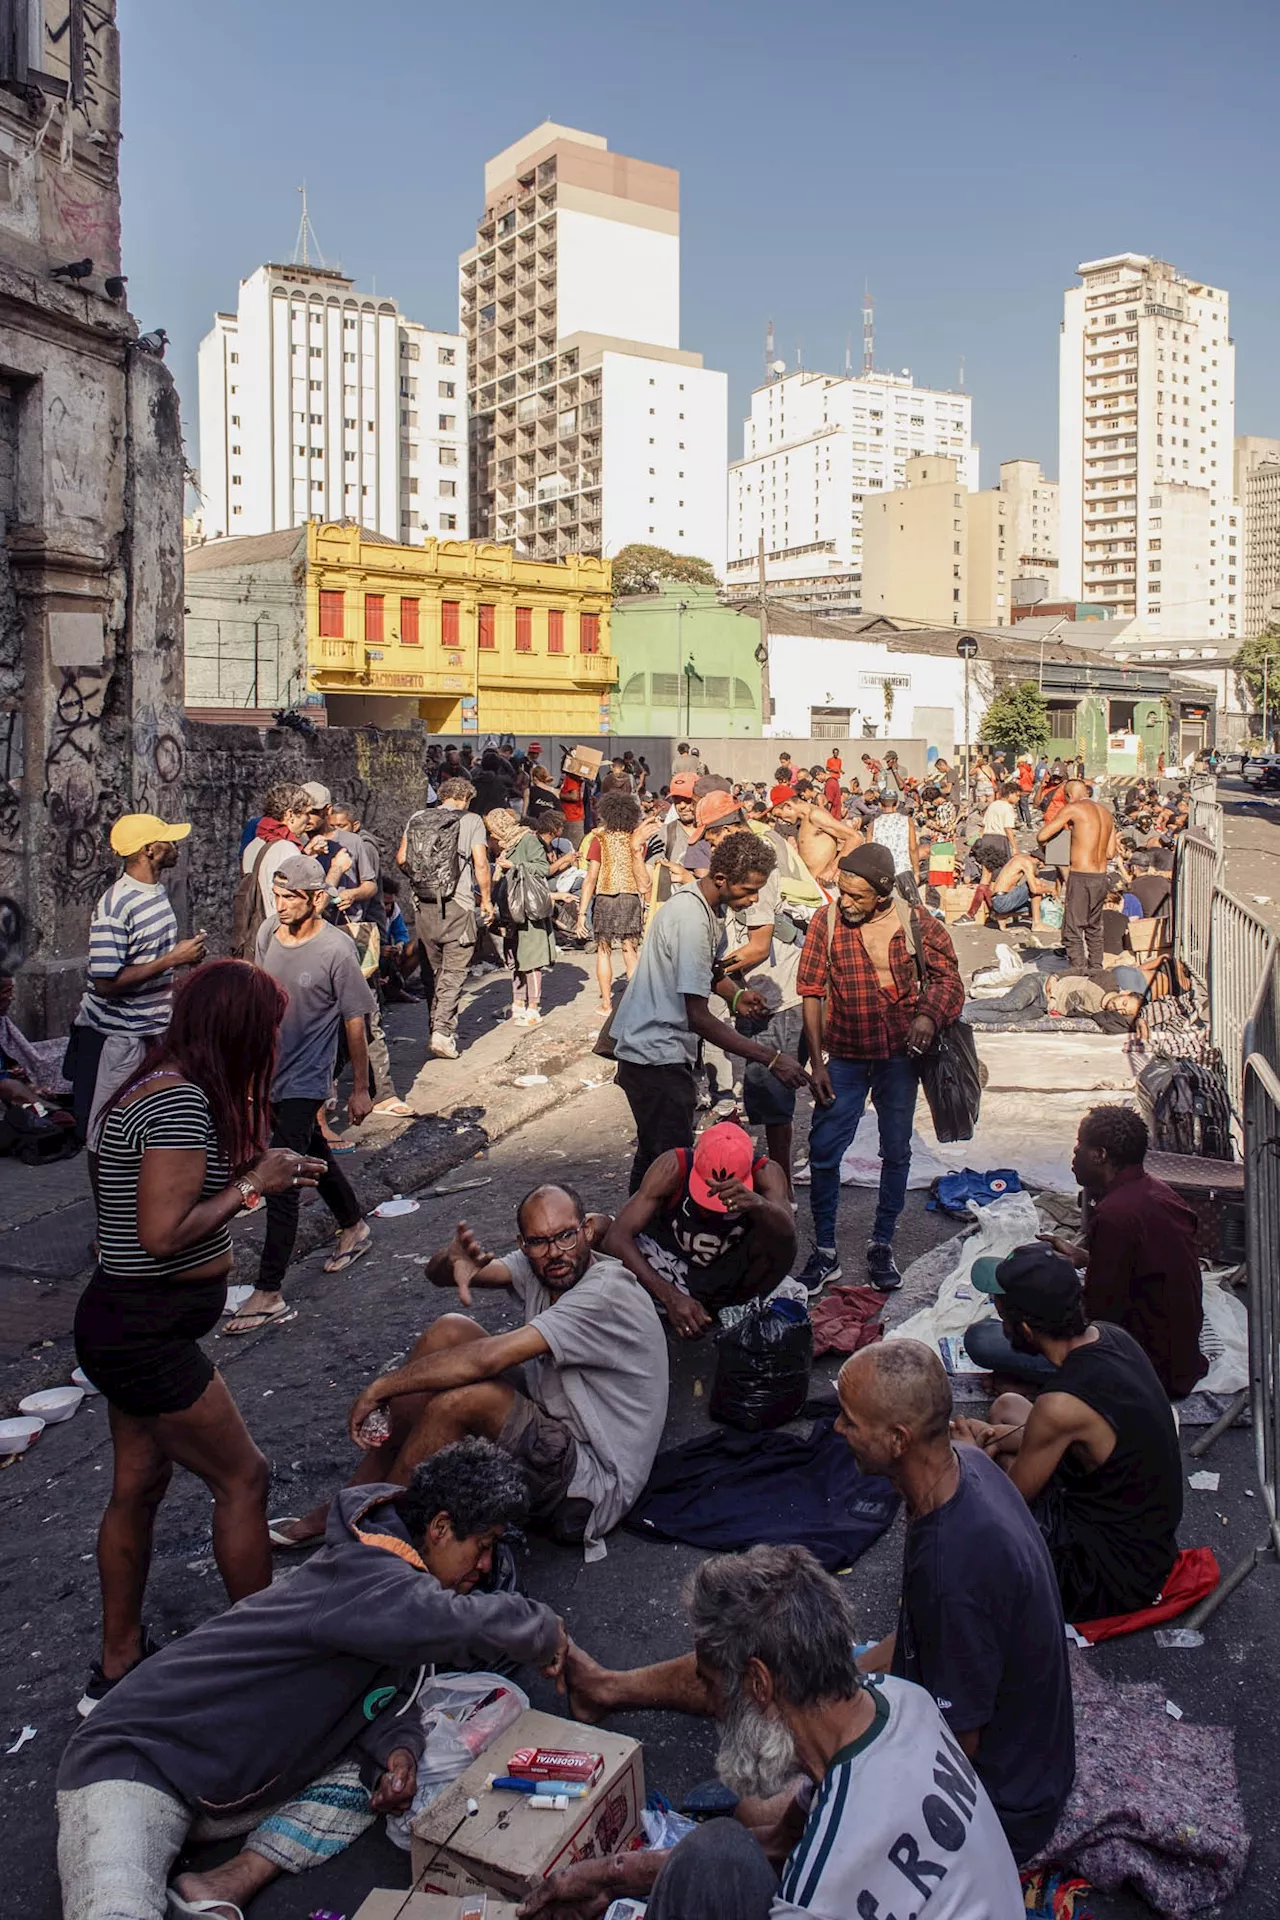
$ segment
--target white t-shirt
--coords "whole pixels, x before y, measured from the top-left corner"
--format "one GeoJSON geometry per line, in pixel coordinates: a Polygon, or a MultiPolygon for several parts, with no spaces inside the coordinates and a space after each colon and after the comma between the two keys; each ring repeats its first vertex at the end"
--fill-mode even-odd
{"type": "Polygon", "coordinates": [[[912,1682],[885,1676],[872,1687],[877,1717],[866,1733],[834,1757],[813,1800],[804,1834],[786,1861],[770,1920],[799,1920],[803,1916],[850,1920],[1026,1920],[1018,1871],[990,1800],[930,1695],[912,1682]]]}
{"type": "MultiPolygon", "coordinates": [[[[789,943],[774,938],[769,953],[743,980],[748,989],[761,993],[772,1014],[800,1004],[796,981],[803,940],[789,943]]],[[[753,906],[726,912],[722,945],[725,953],[738,951],[747,944],[753,930],[764,925],[773,926],[782,901],[778,875],[776,869],[766,880],[753,906]]],[[[720,1011],[714,1002],[713,1010],[720,1011]]]]}
{"type": "Polygon", "coordinates": [[[525,1255],[517,1250],[503,1256],[527,1324],[537,1326],[550,1352],[526,1363],[525,1376],[530,1398],[571,1430],[577,1442],[577,1465],[568,1496],[590,1500],[593,1511],[587,1542],[596,1541],[622,1519],[645,1486],[662,1436],[668,1404],[668,1355],[660,1319],[651,1297],[616,1258],[595,1256],[581,1279],[569,1290],[553,1295],[539,1279],[525,1255]]]}
{"type": "Polygon", "coordinates": [[[983,815],[982,828],[983,833],[1003,834],[1011,837],[1017,829],[1017,814],[1013,802],[1003,798],[996,798],[988,805],[983,815]]]}
{"type": "Polygon", "coordinates": [[[617,1059],[642,1064],[691,1064],[696,1057],[697,1039],[688,1026],[685,996],[711,996],[714,961],[720,930],[719,919],[696,885],[677,890],[654,916],[640,951],[638,964],[614,1015],[611,1032],[617,1059]]]}
{"type": "Polygon", "coordinates": [[[885,846],[892,853],[895,864],[895,872],[910,871],[910,819],[900,812],[880,813],[875,819],[872,828],[872,839],[874,844],[885,846]]]}
{"type": "Polygon", "coordinates": [[[301,854],[302,849],[295,840],[283,838],[268,845],[264,854],[263,842],[255,837],[246,847],[242,856],[242,874],[252,873],[261,853],[261,865],[257,867],[259,887],[265,913],[272,916],[275,912],[275,902],[272,883],[275,873],[285,860],[301,854]]]}

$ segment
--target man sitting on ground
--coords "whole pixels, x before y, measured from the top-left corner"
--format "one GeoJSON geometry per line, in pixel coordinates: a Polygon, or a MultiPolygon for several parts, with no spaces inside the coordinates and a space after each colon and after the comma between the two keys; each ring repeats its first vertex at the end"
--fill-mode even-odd
{"type": "Polygon", "coordinates": [[[1094,1202],[1083,1246],[1060,1235],[1041,1236],[1077,1267],[1085,1267],[1084,1300],[1088,1318],[1119,1324],[1139,1343],[1171,1398],[1181,1398],[1193,1390],[1210,1365],[1199,1347],[1203,1318],[1203,1292],[1196,1241],[1197,1221],[1193,1210],[1165,1183],[1144,1170],[1150,1135],[1141,1114],[1119,1105],[1099,1105],[1081,1119],[1071,1171],[1094,1202]]]}
{"type": "Polygon", "coordinates": [[[1032,855],[1019,853],[1014,855],[1001,865],[993,860],[986,870],[986,879],[975,890],[967,913],[957,922],[985,925],[989,914],[1002,924],[1009,918],[1029,908],[1032,930],[1039,931],[1042,925],[1040,903],[1042,898],[1057,895],[1057,879],[1043,879],[1042,874],[1053,870],[1043,868],[1041,860],[1032,855]]]}
{"type": "Polygon", "coordinates": [[[688,1600],[697,1654],[681,1663],[689,1682],[688,1711],[715,1712],[723,1727],[716,1771],[740,1799],[736,1818],[707,1821],[672,1850],[635,1851],[575,1863],[534,1886],[519,1913],[546,1920],[602,1911],[601,1901],[626,1895],[647,1899],[647,1920],[776,1920],[807,1915],[874,1920],[910,1914],[921,1920],[1026,1920],[1017,1869],[985,1789],[926,1690],[896,1676],[864,1681],[854,1661],[855,1615],[846,1589],[799,1546],[757,1546],[744,1553],[709,1557],[694,1573],[688,1600]],[[781,1863],[781,1884],[768,1862],[781,1863]]]}
{"type": "Polygon", "coordinates": [[[1028,1503],[1051,1551],[1067,1621],[1085,1622],[1146,1608],[1155,1601],[1176,1559],[1184,1490],[1177,1431],[1165,1391],[1143,1350],[1121,1327],[1087,1320],[1080,1278],[1070,1260],[1046,1247],[1028,1244],[999,1261],[985,1256],[973,1263],[973,1284],[994,1298],[1005,1333],[1016,1351],[1043,1355],[1056,1370],[1033,1404],[1018,1393],[1001,1394],[992,1405],[989,1423],[958,1420],[956,1432],[984,1448],[1007,1472],[1028,1503]]]}
{"type": "Polygon", "coordinates": [[[675,1330],[686,1338],[703,1333],[715,1324],[720,1308],[760,1298],[773,1291],[790,1269],[797,1241],[785,1173],[771,1159],[755,1156],[749,1134],[734,1121],[724,1121],[704,1130],[693,1150],[671,1149],[656,1159],[605,1235],[603,1250],[619,1259],[660,1307],[675,1330]]]}
{"type": "MultiPolygon", "coordinates": [[[[667,1347],[654,1303],[617,1259],[594,1252],[609,1223],[608,1216],[587,1216],[582,1199],[570,1188],[545,1184],[529,1193],[516,1210],[518,1249],[500,1258],[481,1249],[464,1221],[426,1267],[435,1286],[455,1288],[463,1305],[470,1305],[472,1286],[510,1286],[522,1302],[525,1323],[515,1331],[491,1335],[466,1315],[446,1312],[417,1340],[405,1365],[369,1384],[350,1409],[350,1437],[367,1452],[349,1486],[372,1482],[407,1483],[416,1464],[468,1433],[490,1438],[519,1464],[529,1479],[532,1517],[563,1543],[587,1541],[589,1550],[624,1517],[648,1479],[665,1421],[668,1393],[667,1347]],[[384,1441],[361,1432],[365,1421],[386,1402],[392,1430],[384,1441]],[[523,1389],[511,1383],[511,1370],[524,1366],[523,1389]]],[[[305,1546],[323,1532],[329,1508],[321,1507],[299,1520],[271,1522],[278,1545],[305,1546]]]]}
{"type": "Polygon", "coordinates": [[[140,1663],[80,1727],[63,1755],[58,1777],[59,1870],[68,1920],[162,1920],[169,1872],[187,1840],[249,1834],[241,1853],[216,1868],[179,1875],[172,1888],[186,1911],[226,1920],[273,1878],[327,1861],[357,1838],[383,1811],[402,1810],[412,1802],[425,1733],[411,1706],[424,1666],[462,1667],[524,1661],[557,1675],[568,1644],[563,1624],[550,1608],[515,1594],[481,1591],[503,1532],[523,1520],[528,1502],[522,1476],[512,1462],[487,1441],[469,1438],[418,1467],[407,1487],[371,1484],[338,1496],[322,1551],[294,1575],[205,1622],[140,1663]]]}

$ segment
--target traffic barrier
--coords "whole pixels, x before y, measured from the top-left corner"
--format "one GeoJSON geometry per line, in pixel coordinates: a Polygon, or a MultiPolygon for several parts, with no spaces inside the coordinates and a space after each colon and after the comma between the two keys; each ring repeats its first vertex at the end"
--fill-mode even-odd
{"type": "Polygon", "coordinates": [[[1209,982],[1209,949],[1213,899],[1222,865],[1221,851],[1213,840],[1194,828],[1189,828],[1180,836],[1175,877],[1176,954],[1202,992],[1207,991],[1209,982]]]}
{"type": "Polygon", "coordinates": [[[1223,844],[1223,811],[1214,798],[1212,788],[1206,792],[1198,792],[1193,788],[1190,798],[1189,811],[1189,827],[1212,841],[1220,854],[1223,844]]]}
{"type": "MultiPolygon", "coordinates": [[[[1252,1019],[1265,980],[1275,982],[1276,935],[1258,915],[1223,888],[1215,885],[1209,910],[1208,975],[1211,1041],[1221,1054],[1234,1116],[1243,1122],[1246,1031],[1252,1019]]],[[[1280,1071],[1274,1040],[1259,1055],[1273,1072],[1280,1071]]]]}

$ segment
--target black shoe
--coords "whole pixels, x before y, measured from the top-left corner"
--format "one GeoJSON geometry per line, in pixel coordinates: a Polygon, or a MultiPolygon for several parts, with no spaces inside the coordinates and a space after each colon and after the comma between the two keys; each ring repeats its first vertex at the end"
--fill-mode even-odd
{"type": "Polygon", "coordinates": [[[869,1283],[881,1292],[893,1291],[902,1285],[902,1276],[895,1263],[891,1247],[887,1244],[871,1242],[867,1249],[866,1260],[869,1283]]]}
{"type": "Polygon", "coordinates": [[[91,1665],[89,1680],[75,1710],[80,1718],[87,1718],[115,1687],[146,1658],[160,1650],[149,1631],[144,1627],[142,1635],[142,1652],[138,1661],[123,1674],[112,1679],[106,1677],[100,1663],[95,1662],[91,1665]]]}
{"type": "Polygon", "coordinates": [[[837,1281],[842,1277],[838,1254],[815,1247],[804,1269],[795,1276],[811,1295],[817,1295],[827,1284],[837,1281]]]}

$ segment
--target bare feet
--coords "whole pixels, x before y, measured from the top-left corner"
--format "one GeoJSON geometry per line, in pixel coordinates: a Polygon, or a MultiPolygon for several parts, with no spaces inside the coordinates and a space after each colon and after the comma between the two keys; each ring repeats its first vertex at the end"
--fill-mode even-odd
{"type": "Polygon", "coordinates": [[[611,1695],[613,1675],[571,1640],[566,1660],[564,1675],[569,1710],[573,1719],[594,1725],[607,1715],[613,1704],[611,1695]]]}
{"type": "Polygon", "coordinates": [[[234,1920],[248,1901],[279,1874],[280,1869],[257,1852],[245,1850],[225,1863],[202,1873],[189,1873],[178,1876],[173,1883],[174,1889],[185,1901],[192,1902],[217,1901],[216,1920],[234,1920]]]}

